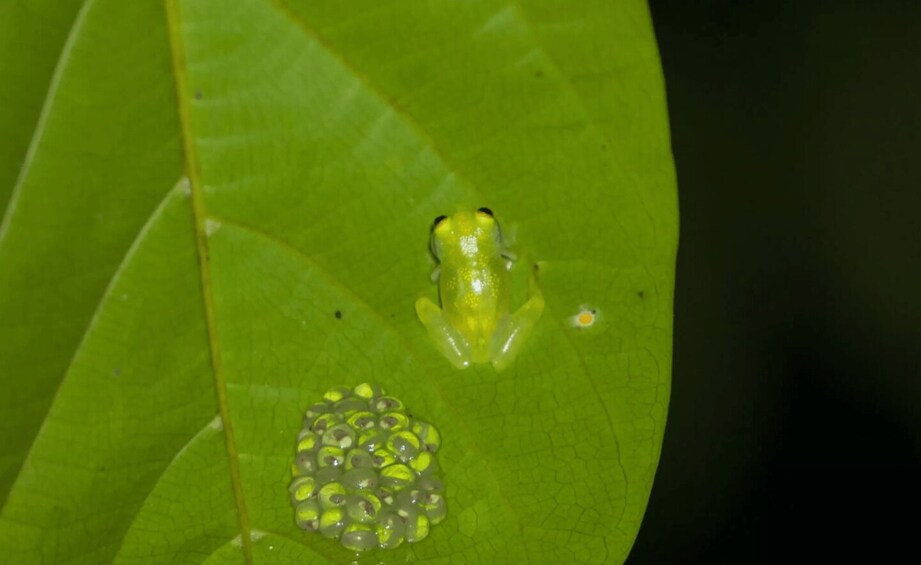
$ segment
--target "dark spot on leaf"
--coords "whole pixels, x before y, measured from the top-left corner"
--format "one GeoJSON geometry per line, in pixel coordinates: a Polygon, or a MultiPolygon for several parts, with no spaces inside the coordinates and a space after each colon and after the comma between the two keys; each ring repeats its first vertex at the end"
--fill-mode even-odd
{"type": "Polygon", "coordinates": [[[543,71],[539,69],[535,72],[535,76],[538,78],[542,78],[544,75],[543,71]]]}
{"type": "Polygon", "coordinates": [[[645,297],[645,292],[643,291],[639,291],[635,294],[641,299],[644,299],[645,297]]]}
{"type": "Polygon", "coordinates": [[[335,318],[337,319],[341,319],[342,317],[342,313],[340,310],[336,310],[334,313],[335,318]]]}
{"type": "Polygon", "coordinates": [[[113,376],[117,377],[121,376],[122,372],[121,368],[116,367],[113,371],[113,376]]]}
{"type": "Polygon", "coordinates": [[[196,100],[201,100],[203,95],[201,90],[196,90],[194,96],[196,100]]]}

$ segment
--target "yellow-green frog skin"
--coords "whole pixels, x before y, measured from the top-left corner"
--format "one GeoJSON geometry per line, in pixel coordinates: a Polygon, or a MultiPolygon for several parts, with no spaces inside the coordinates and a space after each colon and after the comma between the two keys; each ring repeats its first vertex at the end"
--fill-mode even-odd
{"type": "Polygon", "coordinates": [[[416,312],[440,352],[457,368],[466,368],[472,363],[491,363],[496,370],[503,370],[515,357],[543,312],[544,301],[532,272],[528,301],[514,313],[510,313],[510,290],[509,269],[512,256],[505,248],[498,223],[489,208],[481,208],[475,211],[464,211],[436,218],[432,228],[431,250],[440,263],[433,274],[438,283],[441,307],[425,296],[416,301],[416,312]]]}

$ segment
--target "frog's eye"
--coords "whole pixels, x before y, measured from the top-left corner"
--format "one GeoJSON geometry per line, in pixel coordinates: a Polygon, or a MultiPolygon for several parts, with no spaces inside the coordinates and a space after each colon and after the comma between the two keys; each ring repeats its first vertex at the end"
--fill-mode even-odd
{"type": "Polygon", "coordinates": [[[433,231],[448,217],[445,215],[438,215],[433,221],[431,228],[433,231]]]}
{"type": "Polygon", "coordinates": [[[440,259],[440,242],[436,236],[435,231],[439,225],[448,218],[444,215],[440,215],[434,219],[431,227],[430,248],[431,252],[436,258],[440,259]]]}
{"type": "Polygon", "coordinates": [[[493,211],[487,207],[482,207],[477,209],[477,213],[484,216],[489,219],[479,218],[482,225],[491,225],[497,242],[501,245],[503,240],[501,227],[498,221],[495,219],[493,211]]]}

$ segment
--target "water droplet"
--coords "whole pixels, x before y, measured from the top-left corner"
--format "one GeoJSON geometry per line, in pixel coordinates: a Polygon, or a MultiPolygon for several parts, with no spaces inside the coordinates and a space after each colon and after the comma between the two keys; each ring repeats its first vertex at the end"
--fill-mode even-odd
{"type": "Polygon", "coordinates": [[[404,409],[403,404],[399,399],[391,396],[383,396],[372,401],[372,405],[375,410],[380,413],[391,411],[400,411],[404,409]]]}
{"type": "Polygon", "coordinates": [[[362,383],[354,388],[354,392],[356,396],[367,400],[381,395],[382,391],[380,387],[367,383],[362,383]]]}
{"type": "Polygon", "coordinates": [[[407,416],[398,412],[386,412],[380,418],[380,427],[385,430],[393,432],[399,431],[407,428],[409,420],[407,416]]]}
{"type": "Polygon", "coordinates": [[[377,528],[377,532],[379,541],[379,546],[384,549],[388,549],[397,547],[403,542],[405,530],[405,524],[402,518],[391,511],[380,516],[377,528]]]}
{"type": "Polygon", "coordinates": [[[412,424],[412,430],[418,437],[427,450],[432,452],[436,452],[440,446],[440,435],[436,428],[427,422],[417,421],[412,424]]]}
{"type": "Polygon", "coordinates": [[[384,468],[396,462],[396,458],[394,454],[388,450],[382,447],[374,450],[372,454],[372,463],[375,468],[384,468]]]}
{"type": "Polygon", "coordinates": [[[407,487],[413,482],[415,477],[411,469],[402,464],[394,464],[382,469],[380,476],[380,483],[395,490],[400,490],[407,487]]]}
{"type": "Polygon", "coordinates": [[[378,536],[376,530],[370,526],[355,523],[347,527],[340,540],[343,546],[354,551],[364,551],[378,546],[378,536]]]}
{"type": "Polygon", "coordinates": [[[338,467],[344,463],[345,456],[343,448],[332,446],[325,446],[320,449],[317,457],[318,463],[320,467],[338,467]]]}
{"type": "Polygon", "coordinates": [[[349,424],[339,424],[328,429],[323,435],[322,441],[325,446],[331,446],[338,447],[342,449],[348,449],[355,443],[356,437],[356,432],[349,424]]]}
{"type": "Polygon", "coordinates": [[[427,537],[429,533],[429,519],[423,514],[417,515],[415,520],[407,521],[405,536],[407,541],[411,543],[415,543],[427,537]]]}
{"type": "Polygon", "coordinates": [[[345,472],[341,478],[341,482],[349,491],[366,490],[371,490],[377,487],[378,481],[378,474],[373,469],[367,468],[354,468],[345,472]]]}
{"type": "Polygon", "coordinates": [[[391,435],[386,442],[387,449],[395,454],[401,461],[406,462],[414,458],[418,452],[420,443],[418,437],[410,431],[403,431],[391,435]]]}
{"type": "Polygon", "coordinates": [[[333,482],[325,485],[320,488],[318,494],[319,501],[322,508],[326,509],[334,507],[342,506],[346,501],[347,492],[343,485],[337,482],[333,482]]]}
{"type": "Polygon", "coordinates": [[[305,416],[306,419],[311,421],[311,422],[319,416],[330,412],[330,408],[327,404],[323,403],[318,403],[313,405],[306,411],[305,416]]]}
{"type": "Polygon", "coordinates": [[[437,493],[428,493],[420,502],[420,506],[421,508],[432,524],[438,524],[444,519],[447,511],[445,501],[443,496],[437,493]]]}
{"type": "Polygon", "coordinates": [[[415,458],[410,461],[409,465],[417,475],[422,475],[429,474],[437,470],[437,466],[435,458],[429,451],[418,452],[415,458]]]}
{"type": "Polygon", "coordinates": [[[310,531],[315,531],[319,528],[320,508],[318,501],[316,499],[312,499],[299,504],[296,509],[296,519],[299,526],[304,529],[310,531]]]}
{"type": "Polygon", "coordinates": [[[316,435],[309,431],[305,436],[299,439],[297,446],[298,453],[313,450],[316,445],[316,435]]]}
{"type": "Polygon", "coordinates": [[[311,451],[305,451],[303,452],[299,452],[295,459],[294,466],[292,470],[293,474],[297,476],[301,476],[314,473],[316,469],[316,463],[315,454],[311,451]]]}
{"type": "Polygon", "coordinates": [[[346,455],[345,470],[353,470],[351,469],[372,467],[371,455],[362,448],[354,448],[346,455]]]}
{"type": "Polygon", "coordinates": [[[341,467],[327,467],[318,470],[315,475],[317,485],[322,486],[338,480],[342,473],[341,467]]]}
{"type": "Polygon", "coordinates": [[[346,520],[345,513],[342,508],[337,507],[324,510],[320,517],[319,526],[319,531],[324,537],[331,538],[337,537],[346,526],[346,520]]]}
{"type": "Polygon", "coordinates": [[[358,445],[372,451],[377,449],[385,442],[388,437],[386,433],[376,428],[372,428],[361,433],[358,440],[358,445]]]}
{"type": "Polygon", "coordinates": [[[362,411],[368,409],[368,404],[366,400],[354,397],[345,398],[335,404],[334,408],[337,413],[345,415],[351,412],[362,411]]]}
{"type": "Polygon", "coordinates": [[[289,488],[293,503],[299,503],[305,501],[313,496],[315,493],[316,482],[314,477],[310,476],[302,476],[293,480],[289,488]]]}
{"type": "Polygon", "coordinates": [[[331,402],[338,402],[343,398],[351,395],[351,390],[345,387],[335,387],[331,389],[324,394],[323,398],[331,402]]]}
{"type": "Polygon", "coordinates": [[[348,417],[347,423],[354,428],[360,430],[369,430],[375,428],[377,425],[377,419],[375,415],[368,411],[356,411],[348,417]]]}
{"type": "Polygon", "coordinates": [[[365,491],[360,492],[347,498],[346,511],[349,517],[356,522],[368,524],[376,522],[377,517],[381,507],[381,501],[372,493],[365,491]]]}

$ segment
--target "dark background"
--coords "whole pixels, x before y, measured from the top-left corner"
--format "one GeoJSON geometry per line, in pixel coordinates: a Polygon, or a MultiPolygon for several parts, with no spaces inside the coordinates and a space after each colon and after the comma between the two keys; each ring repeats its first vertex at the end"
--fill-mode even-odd
{"type": "Polygon", "coordinates": [[[681,210],[681,235],[677,278],[673,389],[663,451],[648,510],[629,563],[780,563],[837,556],[889,563],[904,549],[908,563],[918,559],[921,509],[921,165],[921,1],[842,2],[650,1],[666,79],[681,210]]]}

